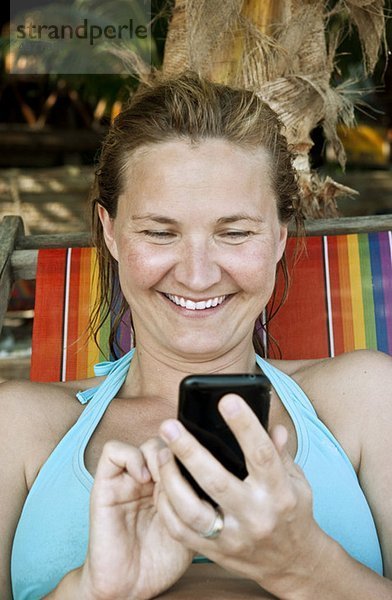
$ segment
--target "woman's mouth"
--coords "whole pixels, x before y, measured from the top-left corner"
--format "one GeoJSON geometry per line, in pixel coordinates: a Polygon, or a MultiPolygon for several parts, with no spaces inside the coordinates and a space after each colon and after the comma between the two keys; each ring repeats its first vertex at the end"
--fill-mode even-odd
{"type": "Polygon", "coordinates": [[[222,304],[230,295],[225,295],[209,298],[204,300],[196,301],[180,296],[164,293],[164,296],[167,298],[173,303],[180,307],[193,311],[202,311],[207,309],[214,308],[222,304]]]}

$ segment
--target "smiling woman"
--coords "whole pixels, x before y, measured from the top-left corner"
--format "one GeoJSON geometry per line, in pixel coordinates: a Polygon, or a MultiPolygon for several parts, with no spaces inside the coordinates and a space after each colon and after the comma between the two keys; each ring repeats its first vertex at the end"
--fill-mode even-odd
{"type": "Polygon", "coordinates": [[[119,196],[114,218],[110,217],[109,211],[100,204],[98,210],[103,226],[105,245],[118,266],[120,283],[127,305],[132,307],[132,318],[138,341],[153,354],[164,352],[174,358],[179,350],[186,358],[196,357],[199,352],[211,361],[237,348],[243,352],[251,343],[255,321],[272,294],[277,265],[284,251],[287,229],[279,220],[275,191],[271,188],[269,160],[264,150],[251,152],[223,139],[209,139],[193,142],[181,140],[162,142],[140,152],[136,158],[132,155],[123,171],[124,190],[119,196]],[[239,205],[243,212],[238,214],[239,205]]]}
{"type": "MultiPolygon", "coordinates": [[[[253,93],[217,85],[212,86],[191,73],[184,77],[157,87],[141,89],[133,98],[130,106],[119,115],[103,147],[97,174],[92,204],[94,243],[99,248],[100,268],[105,298],[98,299],[92,328],[96,331],[101,322],[102,306],[105,300],[109,313],[121,302],[117,324],[130,306],[120,290],[118,297],[112,284],[118,277],[118,264],[113,252],[109,253],[100,219],[107,224],[122,211],[119,221],[129,228],[128,234],[135,240],[137,224],[145,237],[156,243],[184,248],[186,239],[185,223],[178,223],[179,209],[190,224],[199,224],[211,240],[221,245],[230,261],[227,245],[247,243],[241,254],[246,263],[245,250],[252,252],[261,246],[273,219],[282,226],[282,253],[284,249],[285,225],[293,219],[300,230],[302,221],[299,209],[299,190],[290,152],[275,113],[253,93]],[[252,202],[247,213],[243,202],[246,196],[252,202]],[[210,211],[215,208],[215,223],[210,211]],[[169,198],[172,202],[172,211],[167,204],[169,198]],[[239,176],[243,172],[246,183],[239,176]],[[208,218],[208,229],[203,229],[208,218]],[[105,222],[103,208],[107,217],[105,222]]],[[[254,345],[259,354],[263,351],[256,330],[255,322],[266,304],[260,301],[252,324],[254,345]]],[[[277,261],[288,285],[286,262],[283,254],[277,261]]],[[[115,356],[116,325],[110,335],[111,352],[115,356]]],[[[202,258],[203,250],[199,243],[198,255],[202,264],[208,253],[202,258]]],[[[170,288],[167,292],[181,297],[180,290],[170,288]]],[[[259,276],[263,264],[255,262],[259,276]]],[[[187,300],[198,301],[200,293],[187,300]]],[[[206,272],[213,273],[206,263],[206,272]]],[[[131,317],[136,318],[134,306],[131,317]]]]}
{"type": "MultiPolygon", "coordinates": [[[[0,538],[6,559],[0,562],[0,595],[2,599],[77,598],[100,600],[147,600],[162,594],[182,578],[197,553],[215,562],[217,566],[250,582],[249,594],[286,600],[302,598],[388,599],[392,598],[392,515],[390,499],[392,484],[390,423],[392,419],[392,359],[384,354],[360,352],[318,361],[266,361],[258,355],[254,326],[273,293],[278,267],[283,265],[288,222],[298,220],[298,188],[291,157],[276,114],[254,93],[217,85],[190,73],[139,91],[113,125],[103,147],[92,200],[93,230],[99,256],[105,297],[99,299],[93,327],[98,328],[102,304],[131,311],[136,342],[135,349],[113,361],[100,364],[94,379],[61,384],[3,384],[0,420],[0,538]],[[247,476],[242,480],[232,474],[177,419],[179,383],[189,374],[248,374],[251,380],[261,371],[271,384],[268,433],[240,395],[228,393],[219,402],[219,411],[243,452],[247,476]],[[216,507],[200,497],[180,473],[177,458],[216,507]]],[[[209,595],[209,580],[199,585],[198,594],[209,595]]]]}

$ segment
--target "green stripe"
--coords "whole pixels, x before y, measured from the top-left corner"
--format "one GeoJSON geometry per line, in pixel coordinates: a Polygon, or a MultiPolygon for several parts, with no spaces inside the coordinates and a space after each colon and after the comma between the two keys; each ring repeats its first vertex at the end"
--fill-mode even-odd
{"type": "Polygon", "coordinates": [[[360,261],[361,279],[362,292],[364,312],[364,316],[366,343],[366,347],[369,349],[377,349],[377,339],[375,317],[375,312],[372,281],[371,267],[370,252],[368,234],[364,233],[365,234],[358,234],[358,240],[360,261]]]}
{"type": "MultiPolygon", "coordinates": [[[[99,360],[104,361],[109,360],[109,342],[108,344],[110,333],[110,316],[106,318],[106,319],[102,325],[99,332],[99,344],[100,346],[106,354],[103,353],[100,348],[99,355],[99,360]]],[[[100,318],[102,319],[107,305],[103,302],[100,313],[100,318]]]]}

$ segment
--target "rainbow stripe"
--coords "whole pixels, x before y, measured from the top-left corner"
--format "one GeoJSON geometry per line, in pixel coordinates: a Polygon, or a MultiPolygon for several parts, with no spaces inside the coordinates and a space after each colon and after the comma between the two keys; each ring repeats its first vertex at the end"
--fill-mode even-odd
{"type": "MultiPolygon", "coordinates": [[[[33,347],[31,371],[31,379],[38,381],[63,381],[87,378],[94,375],[93,366],[98,362],[109,359],[108,342],[110,330],[110,320],[106,320],[98,335],[99,348],[88,334],[89,317],[99,294],[96,255],[95,249],[87,248],[40,250],[37,271],[37,284],[33,340],[33,347]]],[[[119,340],[125,350],[129,349],[131,341],[129,323],[124,322],[120,327],[119,340]]],[[[100,312],[103,316],[104,306],[100,312]]]]}
{"type": "MultiPolygon", "coordinates": [[[[306,239],[306,253],[293,270],[292,283],[288,300],[268,327],[268,331],[277,341],[284,359],[314,358],[331,356],[361,348],[376,349],[392,354],[392,232],[311,237],[306,239]]],[[[93,364],[108,358],[108,340],[110,328],[115,315],[108,319],[100,331],[98,341],[102,351],[87,334],[89,315],[99,291],[98,286],[95,250],[91,248],[40,250],[38,261],[31,378],[37,381],[51,381],[81,379],[94,375],[93,364]]],[[[125,352],[132,346],[129,315],[119,329],[116,342],[125,352]]],[[[288,246],[289,263],[296,242],[290,238],[288,246]]],[[[273,345],[267,344],[267,355],[274,356],[273,345]]],[[[282,285],[278,280],[278,291],[282,285]]]]}
{"type": "MultiPolygon", "coordinates": [[[[392,232],[315,237],[306,238],[306,254],[294,268],[293,281],[287,302],[269,328],[269,332],[277,339],[283,357],[288,359],[332,356],[359,349],[373,349],[392,354],[392,232]]],[[[289,255],[293,253],[294,243],[291,239],[287,250],[289,255]]]]}

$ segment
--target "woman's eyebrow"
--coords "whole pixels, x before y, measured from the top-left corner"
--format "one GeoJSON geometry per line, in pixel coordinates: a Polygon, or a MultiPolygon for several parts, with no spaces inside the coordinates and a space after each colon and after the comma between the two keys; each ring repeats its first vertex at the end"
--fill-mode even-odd
{"type": "Polygon", "coordinates": [[[145,220],[153,221],[162,224],[168,224],[177,225],[178,221],[172,218],[166,216],[154,214],[152,213],[146,213],[148,214],[138,215],[132,215],[132,220],[136,221],[145,220]]]}
{"type": "Polygon", "coordinates": [[[260,223],[264,222],[264,220],[261,216],[246,214],[248,213],[240,213],[231,215],[219,218],[217,221],[218,224],[226,224],[244,220],[251,221],[258,223],[260,223]]]}

